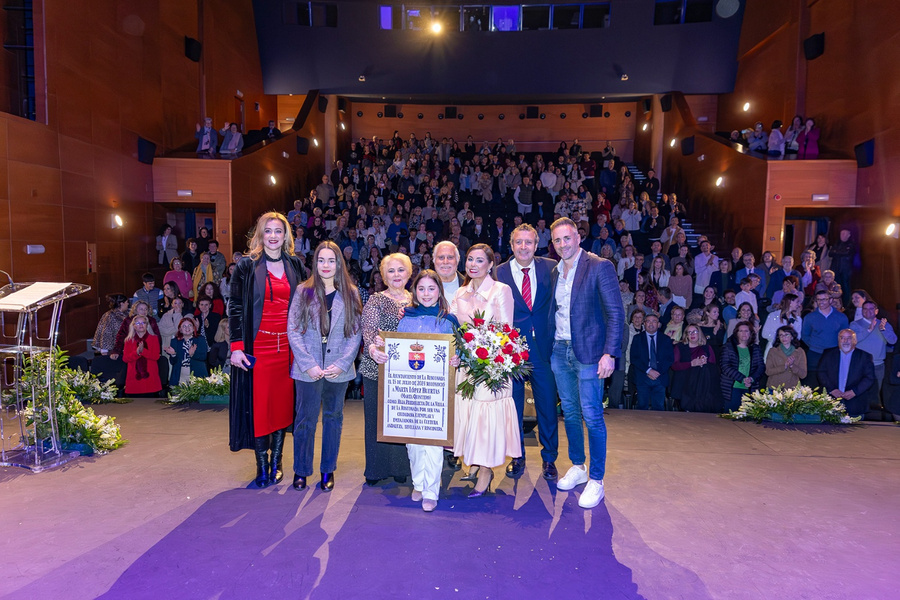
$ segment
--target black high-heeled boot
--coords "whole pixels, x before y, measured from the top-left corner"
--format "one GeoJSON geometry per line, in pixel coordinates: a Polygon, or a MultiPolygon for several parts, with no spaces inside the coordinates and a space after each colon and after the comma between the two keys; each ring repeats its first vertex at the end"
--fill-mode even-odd
{"type": "Polygon", "coordinates": [[[255,483],[258,488],[263,488],[268,486],[268,460],[269,436],[254,437],[254,446],[257,468],[255,483]]]}
{"type": "Polygon", "coordinates": [[[282,429],[276,431],[271,434],[271,457],[268,478],[269,484],[276,484],[282,481],[283,477],[282,460],[284,442],[286,430],[282,429]]]}

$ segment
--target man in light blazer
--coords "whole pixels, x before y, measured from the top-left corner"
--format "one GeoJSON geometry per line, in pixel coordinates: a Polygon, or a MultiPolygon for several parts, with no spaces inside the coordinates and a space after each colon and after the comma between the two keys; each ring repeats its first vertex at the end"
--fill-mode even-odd
{"type": "MultiPolygon", "coordinates": [[[[541,445],[542,475],[546,480],[557,480],[558,473],[555,463],[558,453],[558,423],[556,407],[557,390],[550,359],[553,345],[551,308],[552,302],[551,277],[556,261],[546,258],[534,257],[538,239],[536,230],[530,225],[524,223],[511,232],[512,259],[498,266],[495,279],[512,287],[514,302],[514,324],[526,338],[533,370],[530,377],[538,423],[538,437],[541,445]]],[[[525,471],[525,456],[523,421],[525,386],[523,381],[513,380],[513,393],[522,439],[522,458],[512,458],[506,470],[507,477],[517,478],[525,471]]]]}
{"type": "Polygon", "coordinates": [[[615,359],[621,356],[624,321],[624,312],[615,268],[611,262],[582,250],[580,236],[574,221],[562,217],[551,225],[551,236],[556,252],[562,258],[552,274],[553,304],[553,347],[551,361],[563,409],[569,446],[569,457],[573,465],[557,485],[557,489],[567,491],[581,484],[586,484],[579,500],[579,506],[586,508],[597,506],[604,497],[603,479],[605,472],[607,435],[603,414],[603,380],[611,375],[615,367],[615,359]],[[585,468],[584,431],[582,419],[587,427],[591,458],[589,470],[585,468]]]}

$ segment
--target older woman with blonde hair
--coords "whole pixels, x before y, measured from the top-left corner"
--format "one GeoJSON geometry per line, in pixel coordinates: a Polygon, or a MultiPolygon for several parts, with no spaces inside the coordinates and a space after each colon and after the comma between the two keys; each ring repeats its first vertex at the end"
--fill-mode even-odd
{"type": "Polygon", "coordinates": [[[384,479],[392,478],[399,483],[404,483],[411,472],[405,445],[377,442],[378,364],[384,364],[388,358],[383,347],[375,342],[379,331],[396,331],[399,324],[401,310],[410,305],[412,297],[406,288],[412,273],[412,265],[408,256],[401,253],[395,253],[384,256],[378,269],[387,289],[371,294],[362,312],[363,350],[359,371],[363,378],[365,433],[365,470],[364,475],[367,485],[374,486],[384,479]]]}
{"type": "Polygon", "coordinates": [[[231,297],[229,311],[232,374],[229,409],[230,425],[230,447],[232,451],[250,448],[255,450],[257,471],[254,483],[260,488],[280,482],[283,477],[282,456],[285,431],[294,422],[294,384],[290,375],[291,359],[287,335],[288,308],[303,274],[301,260],[295,256],[293,236],[287,218],[279,212],[269,212],[259,216],[248,245],[248,253],[239,262],[231,279],[231,297]]]}

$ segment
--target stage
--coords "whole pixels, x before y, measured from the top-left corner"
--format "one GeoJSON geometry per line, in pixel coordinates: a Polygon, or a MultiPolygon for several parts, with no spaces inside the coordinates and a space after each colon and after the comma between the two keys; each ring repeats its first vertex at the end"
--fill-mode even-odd
{"type": "MultiPolygon", "coordinates": [[[[116,416],[128,444],[106,456],[83,458],[40,475],[13,468],[0,469],[0,526],[3,532],[0,598],[219,599],[284,598],[339,599],[386,598],[528,599],[532,598],[761,599],[896,598],[900,577],[893,565],[900,548],[900,429],[891,423],[840,427],[734,423],[712,415],[614,410],[608,413],[609,443],[605,501],[591,511],[577,507],[579,491],[559,492],[540,477],[540,456],[532,436],[528,441],[526,475],[514,482],[496,468],[498,492],[480,499],[465,498],[472,485],[446,469],[438,509],[429,515],[409,499],[411,484],[370,488],[363,485],[362,402],[347,402],[335,492],[326,494],[313,487],[299,493],[291,488],[292,436],[285,443],[285,481],[262,491],[247,485],[255,473],[252,451],[229,452],[226,407],[170,407],[146,398],[129,404],[95,406],[97,413],[116,416]]],[[[560,472],[569,468],[562,426],[560,472]]]]}

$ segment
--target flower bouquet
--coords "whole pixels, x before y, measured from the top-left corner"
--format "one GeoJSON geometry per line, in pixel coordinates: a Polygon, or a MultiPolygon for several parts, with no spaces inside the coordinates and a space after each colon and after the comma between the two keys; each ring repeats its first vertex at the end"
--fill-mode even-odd
{"type": "Polygon", "coordinates": [[[801,385],[786,390],[783,385],[773,389],[759,390],[743,396],[741,405],[738,410],[720,416],[735,420],[753,420],[757,422],[769,420],[787,423],[810,422],[809,416],[819,417],[820,422],[836,424],[851,424],[861,420],[857,417],[850,417],[841,401],[832,397],[826,392],[801,385]]]}
{"type": "Polygon", "coordinates": [[[205,396],[228,396],[230,392],[230,376],[219,369],[214,369],[208,377],[199,377],[192,374],[187,381],[176,386],[168,395],[168,401],[173,404],[184,404],[198,402],[205,396]]]}
{"type": "Polygon", "coordinates": [[[482,312],[476,312],[472,324],[465,323],[455,333],[457,350],[459,350],[461,365],[467,369],[467,378],[457,385],[457,389],[464,398],[471,399],[475,393],[476,386],[483,385],[493,393],[500,392],[512,378],[521,380],[531,372],[532,368],[528,361],[529,355],[527,343],[518,330],[508,324],[495,321],[487,322],[482,312]]]}

